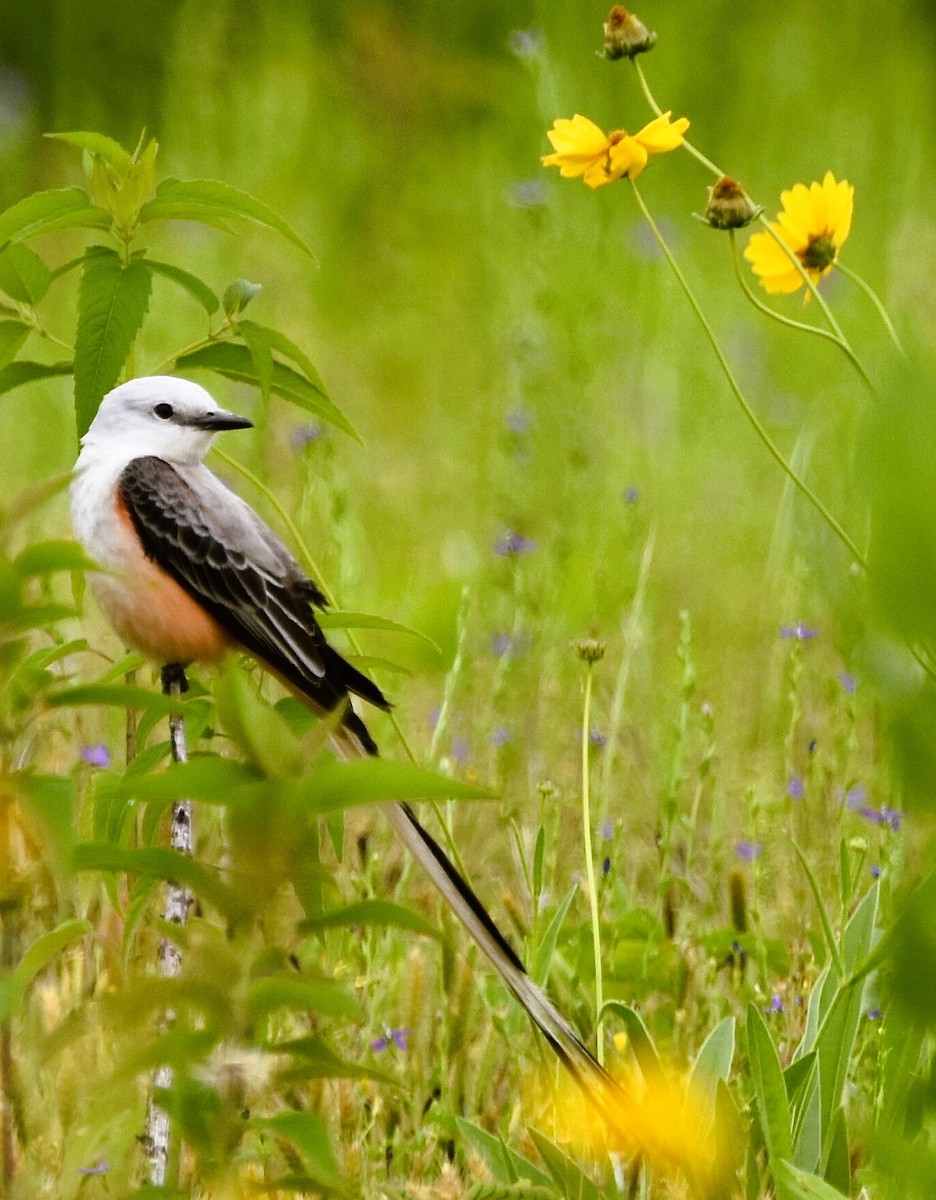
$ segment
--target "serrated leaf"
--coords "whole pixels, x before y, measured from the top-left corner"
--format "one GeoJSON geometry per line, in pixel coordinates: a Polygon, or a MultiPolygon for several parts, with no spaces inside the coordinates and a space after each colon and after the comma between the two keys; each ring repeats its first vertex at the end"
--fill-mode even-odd
{"type": "Polygon", "coordinates": [[[317,614],[318,622],[323,629],[372,629],[404,634],[415,637],[431,647],[441,656],[441,649],[435,641],[422,632],[400,623],[376,615],[353,611],[332,609],[317,614]]]}
{"type": "Polygon", "coordinates": [[[24,304],[35,305],[43,298],[51,281],[51,274],[40,257],[27,246],[17,243],[8,243],[0,253],[0,288],[13,299],[24,304]]]}
{"type": "Polygon", "coordinates": [[[142,207],[140,218],[143,222],[161,219],[202,219],[206,216],[218,219],[243,218],[270,228],[280,233],[311,257],[315,257],[311,250],[287,222],[269,207],[249,194],[221,181],[165,179],[157,188],[155,198],[142,207]]]}
{"type": "Polygon", "coordinates": [[[44,379],[72,374],[74,365],[70,362],[61,362],[53,364],[43,364],[24,360],[9,363],[0,370],[0,395],[24,385],[44,379]]]}
{"type": "Polygon", "coordinates": [[[4,367],[14,359],[30,333],[30,327],[16,320],[5,320],[0,322],[0,368],[4,367]]]}
{"type": "Polygon", "coordinates": [[[147,258],[146,263],[151,271],[176,283],[188,292],[204,309],[209,316],[218,311],[220,307],[219,299],[213,290],[199,278],[191,273],[173,264],[147,258]]]}
{"type": "Polygon", "coordinates": [[[152,277],[144,260],[136,258],[125,264],[116,252],[102,247],[86,259],[79,288],[79,308],[74,359],[76,420],[79,438],[86,432],[104,395],[115,385],[148,309],[152,277]]]}
{"type": "MultiPolygon", "coordinates": [[[[357,440],[361,440],[350,421],[330,399],[306,379],[283,363],[276,361],[273,367],[271,391],[336,426],[357,440]]],[[[259,386],[259,377],[248,346],[225,341],[212,344],[177,358],[175,366],[180,370],[206,369],[214,371],[227,378],[259,386]]]]}
{"type": "Polygon", "coordinates": [[[61,141],[87,151],[109,164],[122,176],[128,172],[134,162],[131,155],[118,143],[105,135],[95,132],[75,131],[47,133],[43,135],[49,139],[61,141]]]}
{"type": "Polygon", "coordinates": [[[76,187],[34,193],[18,202],[0,214],[0,247],[11,241],[23,241],[39,234],[67,227],[87,227],[105,229],[110,228],[111,218],[106,211],[92,204],[86,192],[76,187]]]}
{"type": "Polygon", "coordinates": [[[301,922],[299,928],[301,932],[311,932],[329,928],[348,928],[362,925],[404,929],[440,940],[444,937],[439,929],[419,914],[396,904],[376,899],[367,899],[301,922]]]}

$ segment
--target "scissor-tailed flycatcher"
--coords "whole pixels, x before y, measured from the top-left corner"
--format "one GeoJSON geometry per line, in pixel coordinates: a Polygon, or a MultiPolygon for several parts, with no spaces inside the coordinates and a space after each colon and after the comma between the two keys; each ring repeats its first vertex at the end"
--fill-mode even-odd
{"type": "MultiPolygon", "coordinates": [[[[250,427],[251,421],[220,409],[207,391],[190,381],[158,376],[133,380],[108,393],[83,440],[71,494],[73,524],[78,539],[103,570],[89,577],[93,592],[121,639],[162,665],[218,660],[231,648],[244,649],[318,713],[343,710],[336,741],[340,753],[377,754],[377,747],[348,699],[351,693],[381,708],[389,707],[379,688],[343,659],[327,642],[314,617],[313,606],[325,606],[324,595],[259,516],[201,463],[216,432],[250,427]]],[[[617,1089],[555,1006],[535,984],[466,881],[406,804],[388,803],[381,805],[391,824],[573,1075],[602,1101],[611,1100],[617,1089]]]]}

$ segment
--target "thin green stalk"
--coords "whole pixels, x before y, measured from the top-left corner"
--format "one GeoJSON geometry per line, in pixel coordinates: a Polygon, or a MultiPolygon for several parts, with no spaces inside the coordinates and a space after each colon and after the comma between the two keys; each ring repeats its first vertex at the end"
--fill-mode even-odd
{"type": "Polygon", "coordinates": [[[833,332],[805,322],[798,321],[778,312],[760,300],[750,287],[740,261],[735,230],[729,230],[732,258],[736,277],[747,299],[761,312],[782,324],[794,329],[814,334],[834,343],[844,352],[873,396],[877,397],[877,392],[872,381],[848,344],[844,342],[833,332]]]}
{"type": "Polygon", "coordinates": [[[868,283],[857,273],[837,260],[834,267],[860,288],[873,303],[893,343],[900,354],[905,356],[905,350],[894,327],[883,303],[868,283]]]}
{"type": "MultiPolygon", "coordinates": [[[[655,116],[661,116],[663,112],[652,93],[650,89],[640,63],[637,58],[632,58],[632,62],[636,71],[645,99],[655,116]]],[[[684,139],[681,146],[705,168],[718,177],[722,177],[725,173],[688,141],[684,139]]]]}
{"type": "Polygon", "coordinates": [[[603,988],[600,927],[597,884],[594,865],[592,824],[591,820],[589,751],[590,747],[590,720],[593,662],[588,660],[585,681],[581,742],[582,812],[587,884],[589,897],[593,940],[595,975],[596,1035],[597,1058],[600,1065],[604,1063],[604,1052],[602,1032],[603,988]]]}
{"type": "Polygon", "coordinates": [[[776,446],[745,397],[729,365],[712,328],[647,207],[635,183],[631,180],[632,189],[641,212],[694,312],[713,350],[730,388],[755,432],[765,447],[786,476],[815,509],[860,566],[866,569],[866,561],[849,535],[820,499],[796,473],[776,446]]]}

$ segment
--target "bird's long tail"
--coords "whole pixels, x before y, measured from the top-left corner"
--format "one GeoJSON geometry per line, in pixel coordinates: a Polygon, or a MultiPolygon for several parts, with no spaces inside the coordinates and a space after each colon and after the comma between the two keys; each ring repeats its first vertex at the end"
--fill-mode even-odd
{"type": "MultiPolygon", "coordinates": [[[[501,978],[542,1033],[563,1065],[612,1127],[618,1124],[622,1093],[619,1086],[598,1062],[559,1010],[530,977],[519,958],[471,887],[407,804],[386,802],[380,806],[393,829],[424,870],[472,939],[489,960],[501,978]]],[[[368,735],[365,743],[356,727],[360,720],[352,718],[341,731],[336,748],[343,756],[377,754],[376,747],[368,735]]]]}

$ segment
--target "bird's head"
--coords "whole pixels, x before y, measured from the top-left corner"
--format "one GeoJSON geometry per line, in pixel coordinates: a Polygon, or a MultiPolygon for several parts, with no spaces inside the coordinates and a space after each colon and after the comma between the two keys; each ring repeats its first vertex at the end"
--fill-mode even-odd
{"type": "Polygon", "coordinates": [[[134,379],[115,388],[104,397],[82,444],[83,448],[106,451],[119,449],[133,456],[155,455],[171,463],[190,465],[200,462],[206,453],[215,434],[225,430],[249,428],[253,423],[246,418],[221,409],[205,389],[191,381],[169,376],[153,376],[134,379]]]}

